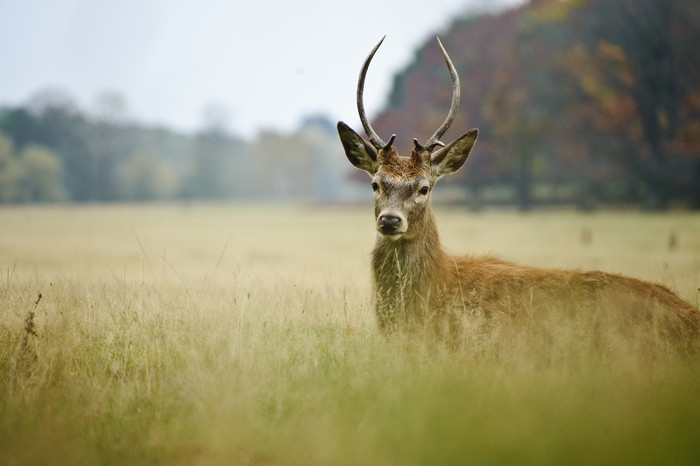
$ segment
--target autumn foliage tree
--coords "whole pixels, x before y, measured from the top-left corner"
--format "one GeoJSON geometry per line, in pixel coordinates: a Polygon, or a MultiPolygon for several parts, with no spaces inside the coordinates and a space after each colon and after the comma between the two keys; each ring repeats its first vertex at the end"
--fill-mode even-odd
{"type": "MultiPolygon", "coordinates": [[[[463,130],[477,125],[482,133],[462,182],[475,186],[496,185],[509,187],[516,205],[525,210],[538,203],[566,201],[589,207],[599,202],[636,202],[652,209],[662,209],[677,201],[693,207],[700,207],[700,47],[700,3],[689,0],[532,0],[529,4],[495,15],[456,21],[441,37],[462,77],[463,103],[453,128],[463,130]]],[[[445,73],[432,41],[417,52],[415,62],[396,78],[387,110],[377,117],[375,127],[382,133],[409,132],[404,139],[429,134],[449,105],[445,73]]]]}
{"type": "Polygon", "coordinates": [[[698,98],[700,91],[700,11],[697,2],[686,0],[589,0],[564,7],[555,5],[549,8],[568,8],[567,16],[557,25],[549,25],[568,31],[569,35],[563,42],[554,66],[564,71],[571,94],[572,106],[577,105],[578,109],[569,115],[573,131],[568,136],[587,146],[591,153],[603,148],[603,156],[613,158],[643,192],[646,206],[653,209],[664,208],[674,199],[690,196],[691,205],[700,206],[697,190],[700,161],[700,143],[698,98]],[[574,130],[584,127],[589,131],[583,132],[574,130]]]}

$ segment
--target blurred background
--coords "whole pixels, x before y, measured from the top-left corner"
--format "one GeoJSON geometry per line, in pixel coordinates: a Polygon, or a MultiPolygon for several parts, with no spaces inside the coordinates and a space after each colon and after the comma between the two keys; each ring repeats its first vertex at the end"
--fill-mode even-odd
{"type": "Polygon", "coordinates": [[[282,1],[178,1],[0,0],[0,204],[67,202],[127,202],[210,200],[277,200],[322,203],[352,203],[371,199],[367,176],[348,165],[334,127],[339,119],[361,131],[355,103],[357,76],[367,54],[384,34],[388,36],[369,69],[364,100],[375,129],[384,140],[396,132],[399,152],[407,156],[414,137],[424,142],[444,120],[451,100],[450,81],[434,37],[438,34],[458,69],[462,82],[462,100],[457,118],[443,140],[448,141],[477,126],[481,136],[465,168],[436,192],[437,200],[477,208],[506,205],[525,210],[552,205],[588,209],[619,206],[656,210],[700,208],[700,3],[695,0],[434,0],[425,5],[420,2],[358,0],[349,4],[316,0],[282,1]]]}

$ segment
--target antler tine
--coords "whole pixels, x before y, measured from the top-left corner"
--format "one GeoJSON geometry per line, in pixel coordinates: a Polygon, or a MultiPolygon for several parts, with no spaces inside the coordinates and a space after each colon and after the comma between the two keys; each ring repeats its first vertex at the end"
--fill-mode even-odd
{"type": "Polygon", "coordinates": [[[371,126],[367,118],[363,102],[363,95],[365,78],[370,63],[373,57],[385,38],[385,35],[374,48],[364,62],[358,81],[357,96],[357,105],[360,118],[364,129],[374,147],[378,149],[385,147],[386,143],[378,136],[371,126]]]}
{"type": "Polygon", "coordinates": [[[440,139],[450,126],[455,118],[459,106],[460,96],[460,83],[458,74],[450,58],[442,44],[439,38],[437,38],[438,42],[443,58],[452,78],[452,97],[451,106],[447,118],[430,139],[426,142],[425,146],[430,152],[436,144],[444,146],[444,143],[440,142],[440,139]]]}

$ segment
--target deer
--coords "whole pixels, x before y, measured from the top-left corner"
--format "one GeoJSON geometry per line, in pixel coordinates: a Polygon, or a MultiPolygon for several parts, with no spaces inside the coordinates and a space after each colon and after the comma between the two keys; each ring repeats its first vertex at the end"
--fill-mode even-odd
{"type": "MultiPolygon", "coordinates": [[[[572,314],[615,303],[616,312],[648,316],[655,309],[671,319],[675,330],[694,333],[700,328],[700,311],[662,285],[618,274],[595,270],[541,268],[513,263],[493,255],[448,255],[442,247],[430,196],[438,180],[457,171],[464,166],[478,138],[478,129],[471,129],[450,143],[439,141],[455,119],[460,99],[460,80],[454,65],[439,38],[437,42],[452,81],[452,101],[446,120],[425,143],[413,140],[414,146],[409,157],[400,156],[394,146],[395,133],[386,142],[379,137],[368,120],[363,103],[364,83],[370,63],[385,37],[371,51],[361,68],[356,94],[358,113],[368,141],[340,120],[336,127],[346,156],[353,166],[370,174],[373,194],[376,242],[371,254],[375,315],[380,329],[384,334],[426,332],[442,339],[457,338],[466,321],[475,315],[514,319],[526,309],[530,320],[545,312],[562,312],[572,314]]],[[[628,315],[622,317],[621,326],[627,326],[628,315]]]]}

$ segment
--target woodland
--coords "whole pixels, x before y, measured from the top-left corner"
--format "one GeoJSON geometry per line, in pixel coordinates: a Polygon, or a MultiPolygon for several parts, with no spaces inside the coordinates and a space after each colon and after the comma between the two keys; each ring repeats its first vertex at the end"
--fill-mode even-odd
{"type": "MultiPolygon", "coordinates": [[[[465,169],[450,181],[460,194],[456,201],[475,208],[501,204],[524,210],[553,205],[573,206],[587,210],[607,206],[625,206],[651,210],[700,209],[700,47],[700,3],[693,0],[532,0],[525,5],[501,12],[455,18],[442,32],[436,30],[462,77],[462,98],[458,116],[443,140],[448,141],[475,126],[480,130],[479,142],[465,169]]],[[[211,199],[301,199],[325,202],[353,202],[352,186],[367,183],[345,162],[333,123],[324,115],[308,116],[291,135],[264,130],[251,140],[242,139],[212,120],[194,135],[166,128],[147,126],[119,117],[120,96],[105,95],[97,112],[80,109],[69,95],[59,89],[45,89],[21,105],[0,107],[0,204],[60,202],[98,202],[211,199]]],[[[371,123],[379,134],[401,133],[397,139],[399,153],[407,154],[413,137],[425,140],[441,123],[450,105],[452,87],[432,35],[416,50],[411,64],[396,74],[384,108],[371,123]]]]}

